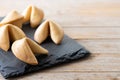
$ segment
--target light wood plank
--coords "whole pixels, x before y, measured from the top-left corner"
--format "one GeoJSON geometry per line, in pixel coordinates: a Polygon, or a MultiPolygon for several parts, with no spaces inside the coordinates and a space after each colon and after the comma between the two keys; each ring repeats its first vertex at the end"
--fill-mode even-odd
{"type": "Polygon", "coordinates": [[[118,39],[119,40],[115,40],[111,39],[113,40],[110,40],[106,39],[108,40],[102,39],[104,40],[77,40],[77,42],[78,42],[82,45],[92,53],[99,53],[103,54],[108,53],[108,55],[111,53],[116,54],[120,54],[120,40],[118,39]]]}
{"type": "Polygon", "coordinates": [[[76,39],[81,39],[79,40],[86,39],[120,39],[120,28],[78,28],[80,27],[76,28],[77,27],[73,28],[64,28],[65,33],[71,37],[71,38],[76,39]]]}
{"type": "Polygon", "coordinates": [[[28,75],[24,77],[25,76],[17,78],[13,78],[12,80],[120,80],[120,75],[119,77],[120,73],[112,72],[114,73],[105,73],[107,72],[103,73],[77,73],[73,72],[67,73],[46,73],[42,72],[44,73],[36,73],[33,75],[28,75]]]}
{"type": "Polygon", "coordinates": [[[62,1],[54,0],[39,0],[41,1],[35,0],[29,0],[31,1],[25,0],[21,0],[18,2],[17,0],[13,0],[10,2],[7,1],[9,0],[3,0],[0,4],[0,16],[4,16],[9,12],[14,9],[19,10],[17,11],[21,12],[25,9],[27,5],[32,4],[37,5],[35,6],[41,7],[44,11],[46,16],[44,17],[46,18],[50,18],[58,22],[59,23],[63,26],[92,26],[90,27],[97,26],[115,26],[119,27],[120,25],[119,23],[120,19],[120,1],[118,0],[89,0],[85,1],[81,0],[73,1],[75,0],[65,0],[67,1],[61,0],[62,1]]]}

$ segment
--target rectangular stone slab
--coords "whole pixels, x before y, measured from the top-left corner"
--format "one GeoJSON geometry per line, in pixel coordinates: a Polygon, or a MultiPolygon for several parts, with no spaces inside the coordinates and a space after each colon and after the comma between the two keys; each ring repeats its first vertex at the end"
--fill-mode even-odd
{"type": "MultiPolygon", "coordinates": [[[[12,76],[18,76],[28,73],[40,70],[46,68],[57,65],[58,64],[70,62],[74,60],[84,58],[86,57],[91,53],[82,46],[72,39],[65,35],[64,34],[64,38],[61,44],[59,45],[54,44],[50,38],[48,38],[44,43],[40,44],[49,51],[49,55],[48,56],[44,56],[42,55],[36,56],[37,60],[38,60],[39,64],[35,66],[30,65],[23,62],[16,58],[11,51],[11,49],[7,52],[6,52],[1,49],[0,50],[0,70],[1,74],[5,77],[4,78],[14,77],[12,76]]],[[[23,24],[23,30],[29,38],[33,39],[33,36],[36,29],[31,28],[29,24],[25,24],[24,26],[23,24]]],[[[1,38],[0,40],[2,40],[1,38]]]]}

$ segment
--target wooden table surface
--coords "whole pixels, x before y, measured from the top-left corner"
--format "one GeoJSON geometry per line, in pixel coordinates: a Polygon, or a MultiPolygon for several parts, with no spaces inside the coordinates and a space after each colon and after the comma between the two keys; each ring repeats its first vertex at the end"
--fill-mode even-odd
{"type": "MultiPolygon", "coordinates": [[[[88,59],[60,66],[42,71],[41,71],[13,79],[11,80],[120,80],[120,0],[18,0],[2,0],[0,3],[0,16],[4,16],[9,12],[14,9],[20,11],[18,12],[22,12],[29,4],[33,4],[43,9],[45,13],[45,18],[50,18],[54,20],[60,24],[63,28],[66,34],[68,35],[84,46],[93,53],[91,55],[88,59]]],[[[1,75],[0,80],[4,79],[1,75]]]]}

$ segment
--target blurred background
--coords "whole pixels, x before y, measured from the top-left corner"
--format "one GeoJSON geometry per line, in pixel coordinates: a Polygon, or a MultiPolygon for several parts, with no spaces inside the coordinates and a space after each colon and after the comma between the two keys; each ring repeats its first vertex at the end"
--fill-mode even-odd
{"type": "Polygon", "coordinates": [[[20,1],[16,0],[0,0],[0,16],[4,16],[9,12],[14,9],[20,12],[21,12],[30,4],[32,4],[38,6],[38,7],[43,9],[45,13],[45,17],[54,19],[54,20],[58,21],[61,25],[66,26],[70,26],[74,25],[79,26],[120,26],[118,25],[120,18],[119,20],[120,8],[120,0],[59,0],[61,1],[57,0],[18,0],[20,1]],[[73,21],[74,19],[74,23],[73,21]]]}

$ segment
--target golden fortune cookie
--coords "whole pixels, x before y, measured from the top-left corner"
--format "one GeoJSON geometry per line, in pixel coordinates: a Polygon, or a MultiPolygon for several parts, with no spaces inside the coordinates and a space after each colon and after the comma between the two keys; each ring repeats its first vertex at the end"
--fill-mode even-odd
{"type": "Polygon", "coordinates": [[[34,39],[36,42],[41,43],[50,35],[51,38],[55,44],[60,44],[64,36],[64,32],[62,28],[55,22],[51,20],[47,20],[43,22],[36,30],[34,35],[34,39]]]}
{"type": "Polygon", "coordinates": [[[31,27],[34,28],[38,26],[42,20],[44,16],[44,12],[40,9],[35,6],[31,5],[29,6],[24,10],[22,14],[23,14],[24,18],[24,23],[29,22],[30,20],[31,27]]]}
{"type": "Polygon", "coordinates": [[[3,18],[4,19],[0,22],[0,26],[2,26],[6,24],[12,24],[18,26],[20,28],[22,28],[23,20],[24,17],[16,11],[14,10],[10,12],[10,14],[9,12],[7,16],[3,18]]]}
{"type": "Polygon", "coordinates": [[[8,50],[10,46],[10,42],[13,42],[14,41],[22,38],[26,36],[25,35],[23,31],[21,29],[14,25],[10,24],[7,24],[0,27],[0,48],[6,51],[8,51],[8,50]]]}
{"type": "Polygon", "coordinates": [[[37,65],[38,63],[38,62],[34,54],[48,54],[48,51],[42,47],[37,44],[37,43],[30,39],[26,37],[25,38],[15,41],[12,45],[12,51],[15,56],[20,60],[26,63],[33,65],[37,65]]]}

